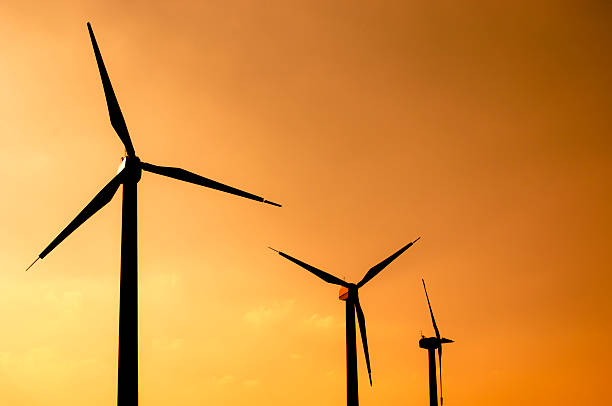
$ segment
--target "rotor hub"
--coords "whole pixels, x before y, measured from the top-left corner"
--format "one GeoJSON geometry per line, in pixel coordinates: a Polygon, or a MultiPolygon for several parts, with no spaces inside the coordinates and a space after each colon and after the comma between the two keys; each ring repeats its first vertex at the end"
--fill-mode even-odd
{"type": "Polygon", "coordinates": [[[118,172],[123,174],[123,183],[129,182],[133,183],[137,183],[141,178],[141,163],[140,159],[136,156],[124,156],[120,166],[118,172]]]}
{"type": "Polygon", "coordinates": [[[441,344],[439,339],[436,337],[424,337],[419,340],[419,346],[420,348],[429,349],[435,349],[439,348],[441,344]]]}

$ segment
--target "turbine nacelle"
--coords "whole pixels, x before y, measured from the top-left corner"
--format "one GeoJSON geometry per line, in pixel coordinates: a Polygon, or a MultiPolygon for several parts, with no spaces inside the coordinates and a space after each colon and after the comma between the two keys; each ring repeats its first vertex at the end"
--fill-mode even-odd
{"type": "Polygon", "coordinates": [[[441,344],[451,343],[455,341],[446,338],[442,338],[438,339],[437,337],[422,337],[419,341],[419,346],[420,348],[429,349],[436,349],[441,347],[441,344]]]}
{"type": "Polygon", "coordinates": [[[342,286],[339,291],[339,300],[344,301],[346,301],[350,299],[354,301],[357,296],[357,294],[358,288],[356,284],[348,284],[348,286],[342,286]]]}
{"type": "Polygon", "coordinates": [[[137,183],[141,178],[142,169],[141,160],[136,156],[125,155],[127,156],[122,157],[122,161],[118,169],[117,174],[122,173],[122,182],[124,183],[128,182],[137,183]]]}
{"type": "Polygon", "coordinates": [[[349,295],[349,291],[348,287],[341,287],[339,291],[339,300],[344,301],[348,300],[349,295]]]}

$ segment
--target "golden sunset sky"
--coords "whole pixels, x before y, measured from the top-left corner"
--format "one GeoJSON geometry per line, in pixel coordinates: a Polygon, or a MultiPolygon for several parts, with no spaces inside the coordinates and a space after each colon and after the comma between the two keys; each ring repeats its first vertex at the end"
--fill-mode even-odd
{"type": "Polygon", "coordinates": [[[427,352],[418,347],[419,334],[434,335],[420,279],[425,278],[441,334],[457,341],[444,350],[444,394],[446,406],[486,406],[606,404],[610,372],[612,202],[612,3],[605,1],[222,1],[78,1],[30,2],[11,0],[0,2],[0,183],[0,405],[114,405],[116,400],[121,194],[25,274],[26,266],[115,174],[124,148],[111,126],[86,24],[91,21],[138,156],[155,164],[181,167],[284,204],[281,209],[144,172],[139,187],[140,405],[345,405],[344,305],[336,289],[265,248],[269,245],[355,283],[369,268],[420,235],[422,239],[359,291],[367,322],[374,386],[369,388],[362,349],[358,348],[361,405],[427,405],[427,352]]]}

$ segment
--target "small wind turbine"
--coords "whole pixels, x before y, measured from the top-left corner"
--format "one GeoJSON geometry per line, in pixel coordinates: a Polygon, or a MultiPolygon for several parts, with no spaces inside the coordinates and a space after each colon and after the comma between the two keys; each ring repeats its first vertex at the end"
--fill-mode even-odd
{"type": "Polygon", "coordinates": [[[355,406],[359,405],[358,396],[357,353],[355,321],[355,311],[358,320],[370,383],[372,385],[371,371],[364,314],[360,305],[358,294],[358,290],[416,242],[420,238],[406,245],[389,257],[373,267],[368,271],[360,282],[356,284],[347,282],[275,249],[270,247],[269,248],[275,251],[285,258],[293,262],[327,282],[333,284],[342,286],[339,293],[339,299],[346,302],[346,353],[347,375],[347,406],[355,406]]]}
{"type": "Polygon", "coordinates": [[[440,405],[443,406],[442,385],[442,344],[451,343],[455,341],[445,338],[441,338],[430,303],[427,292],[424,280],[422,279],[423,284],[436,337],[422,337],[419,341],[419,347],[428,350],[429,366],[429,382],[430,406],[437,406],[437,386],[435,351],[437,348],[439,357],[440,375],[440,405]]]}
{"type": "Polygon", "coordinates": [[[281,205],[179,168],[159,166],[143,162],[136,156],[128,131],[93,32],[91,25],[87,24],[106,99],[112,126],[125,146],[126,154],[123,158],[117,174],[44,250],[39,255],[26,271],[38,260],[46,256],[69,235],[110,201],[120,186],[123,185],[121,256],[119,326],[117,405],[122,406],[138,406],[138,324],[137,253],[137,186],[143,170],[243,197],[277,206],[281,205]]]}

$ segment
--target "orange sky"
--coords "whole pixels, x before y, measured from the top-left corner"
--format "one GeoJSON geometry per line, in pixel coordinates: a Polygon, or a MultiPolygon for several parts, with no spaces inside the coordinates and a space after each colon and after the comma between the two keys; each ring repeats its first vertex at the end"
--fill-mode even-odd
{"type": "Polygon", "coordinates": [[[419,2],[180,2],[61,1],[36,4],[8,0],[0,4],[1,171],[0,238],[0,405],[107,405],[115,403],[121,194],[26,274],[22,271],[116,172],[124,149],[109,123],[103,93],[85,23],[91,20],[138,155],[154,164],[179,166],[285,204],[280,209],[146,173],[139,186],[140,392],[141,405],[344,404],[345,398],[344,308],[336,290],[265,248],[271,245],[348,280],[357,281],[373,265],[419,235],[422,239],[360,291],[367,323],[374,384],[370,390],[361,348],[357,349],[362,405],[424,405],[427,401],[427,355],[417,344],[421,333],[433,335],[420,278],[425,277],[441,333],[457,341],[444,349],[444,384],[446,405],[487,406],[604,404],[612,352],[607,345],[611,333],[610,276],[611,212],[611,7],[606,1],[419,2]]]}

